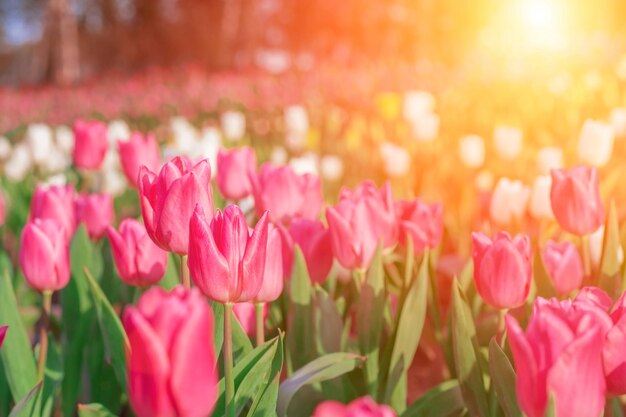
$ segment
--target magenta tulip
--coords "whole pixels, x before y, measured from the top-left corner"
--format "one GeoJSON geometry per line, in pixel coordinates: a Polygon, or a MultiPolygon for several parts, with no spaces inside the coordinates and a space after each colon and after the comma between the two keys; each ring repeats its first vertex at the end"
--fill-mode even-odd
{"type": "Polygon", "coordinates": [[[107,233],[116,267],[121,280],[129,285],[144,287],[156,284],[165,274],[167,263],[167,253],[154,244],[148,235],[144,225],[134,219],[129,218],[122,221],[119,227],[119,233],[112,226],[107,227],[107,233]]]}
{"type": "Polygon", "coordinates": [[[73,185],[65,186],[37,186],[31,200],[29,220],[40,219],[50,219],[58,221],[64,229],[67,240],[69,240],[75,231],[76,225],[74,206],[75,191],[73,185]]]}
{"type": "Polygon", "coordinates": [[[157,245],[163,249],[183,255],[187,253],[189,241],[189,222],[196,204],[200,205],[205,215],[210,220],[213,216],[213,203],[210,166],[208,160],[202,160],[194,166],[188,158],[176,157],[162,167],[158,176],[145,167],[141,168],[139,176],[139,191],[143,218],[148,234],[157,245]]]}
{"type": "Polygon", "coordinates": [[[0,227],[3,226],[6,220],[7,214],[7,206],[6,199],[3,193],[1,191],[0,194],[0,227]]]}
{"type": "Polygon", "coordinates": [[[8,326],[0,326],[0,349],[2,346],[8,329],[8,326]]]}
{"type": "Polygon", "coordinates": [[[113,223],[114,218],[113,197],[109,194],[104,193],[102,194],[79,194],[75,201],[75,206],[76,218],[78,222],[84,224],[89,236],[93,240],[99,240],[105,234],[107,226],[113,223]]]}
{"type": "Polygon", "coordinates": [[[243,213],[239,207],[234,205],[227,206],[223,213],[219,210],[210,222],[205,216],[202,207],[198,205],[192,215],[189,227],[189,246],[188,265],[192,280],[205,295],[212,300],[224,303],[232,303],[252,301],[257,295],[262,285],[265,268],[268,239],[268,222],[266,213],[260,218],[254,230],[250,233],[243,213]]]}
{"type": "Polygon", "coordinates": [[[128,141],[117,141],[121,165],[124,174],[131,185],[138,188],[138,177],[141,166],[145,166],[150,170],[154,172],[158,171],[161,165],[161,158],[158,144],[154,135],[150,134],[143,135],[137,132],[133,132],[128,141]]]}
{"type": "Polygon", "coordinates": [[[269,211],[270,219],[273,223],[281,223],[288,225],[293,217],[302,217],[317,220],[323,203],[321,189],[321,183],[318,176],[310,174],[298,175],[288,166],[276,167],[267,163],[261,167],[258,175],[250,174],[250,179],[252,183],[256,211],[259,216],[265,211],[269,211]]]}
{"type": "Polygon", "coordinates": [[[283,270],[282,241],[279,231],[273,224],[268,223],[268,235],[266,253],[266,258],[262,284],[258,293],[255,298],[255,303],[267,303],[278,299],[283,290],[284,276],[283,270]]]}
{"type": "Polygon", "coordinates": [[[108,144],[107,135],[108,129],[106,124],[98,121],[89,121],[77,120],[74,125],[74,133],[75,139],[73,153],[73,158],[74,164],[78,169],[95,170],[99,169],[103,162],[108,148],[108,144]]]}
{"type": "Polygon", "coordinates": [[[596,417],[601,415],[604,405],[606,389],[602,361],[603,338],[602,327],[594,316],[582,308],[577,308],[568,302],[564,306],[555,301],[543,303],[538,299],[525,333],[521,329],[517,321],[511,316],[506,316],[507,333],[514,359],[517,376],[516,380],[517,396],[520,407],[527,417],[544,417],[550,398],[554,398],[557,417],[596,417]]]}
{"type": "Polygon", "coordinates": [[[410,201],[396,201],[395,208],[399,225],[399,238],[401,244],[407,245],[407,236],[410,235],[412,240],[415,255],[423,253],[426,248],[431,249],[435,247],[440,243],[443,231],[443,206],[440,204],[435,204],[429,205],[417,199],[410,201]]]}
{"type": "Polygon", "coordinates": [[[256,157],[254,149],[249,147],[242,147],[229,150],[219,150],[217,157],[217,168],[216,181],[217,187],[221,194],[227,199],[233,201],[238,201],[252,194],[252,186],[249,173],[256,171],[256,157]]]}
{"type": "Polygon", "coordinates": [[[361,397],[346,405],[336,401],[324,401],[317,406],[312,417],[393,417],[397,416],[394,410],[390,407],[386,405],[379,405],[369,397],[361,397]]]}
{"type": "Polygon", "coordinates": [[[583,280],[584,274],[582,262],[575,245],[569,242],[563,242],[559,243],[552,241],[548,241],[542,253],[543,262],[554,287],[560,294],[568,294],[581,286],[583,280]]]}
{"type": "Polygon", "coordinates": [[[551,171],[552,181],[550,196],[553,211],[556,219],[562,228],[568,232],[581,236],[589,234],[597,230],[604,222],[605,213],[599,190],[599,181],[597,169],[580,165],[569,170],[561,169],[551,171]]]}
{"type": "Polygon", "coordinates": [[[353,191],[344,188],[340,194],[340,202],[333,208],[328,208],[326,212],[334,255],[343,266],[349,269],[368,267],[380,241],[384,247],[393,246],[397,241],[397,227],[395,211],[389,183],[385,184],[379,191],[371,181],[365,181],[353,191]]]}
{"type": "Polygon", "coordinates": [[[22,232],[19,254],[19,263],[25,279],[29,286],[38,291],[58,290],[63,288],[68,284],[70,277],[69,245],[63,227],[58,221],[51,219],[34,219],[26,224],[22,232]]]}
{"type": "Polygon", "coordinates": [[[151,288],[140,299],[137,307],[130,306],[124,311],[123,322],[131,348],[127,351],[127,369],[128,391],[130,403],[137,417],[203,417],[210,415],[215,406],[218,394],[218,378],[213,338],[214,332],[213,314],[208,304],[197,290],[186,290],[179,286],[168,293],[160,288],[151,288]]]}
{"type": "Polygon", "coordinates": [[[332,267],[333,261],[333,256],[331,238],[329,231],[320,221],[299,218],[293,220],[289,228],[289,233],[292,237],[293,243],[298,244],[305,258],[308,272],[312,282],[320,284],[325,282],[332,267]]]}
{"type": "Polygon", "coordinates": [[[501,309],[520,307],[526,300],[529,293],[532,274],[532,258],[530,240],[527,236],[517,236],[512,239],[507,232],[499,232],[493,241],[481,233],[472,233],[473,243],[474,280],[478,292],[485,302],[494,307],[501,309]]]}
{"type": "Polygon", "coordinates": [[[624,347],[626,343],[626,293],[624,293],[615,304],[611,310],[610,317],[613,324],[610,329],[606,334],[603,355],[604,370],[606,376],[607,388],[610,394],[618,396],[626,394],[626,356],[624,353],[624,347]]]}

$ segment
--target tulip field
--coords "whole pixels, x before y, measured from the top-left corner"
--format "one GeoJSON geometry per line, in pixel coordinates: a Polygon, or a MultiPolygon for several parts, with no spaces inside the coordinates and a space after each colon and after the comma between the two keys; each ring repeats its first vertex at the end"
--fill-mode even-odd
{"type": "Polygon", "coordinates": [[[252,416],[303,417],[618,417],[626,414],[626,186],[626,59],[611,65],[555,73],[531,84],[524,78],[493,78],[487,68],[467,70],[462,77],[437,71],[428,83],[415,83],[421,75],[415,68],[396,68],[392,78],[382,69],[351,71],[324,68],[309,77],[258,75],[207,76],[189,69],[105,80],[82,86],[0,90],[0,417],[165,417],[252,416]]]}

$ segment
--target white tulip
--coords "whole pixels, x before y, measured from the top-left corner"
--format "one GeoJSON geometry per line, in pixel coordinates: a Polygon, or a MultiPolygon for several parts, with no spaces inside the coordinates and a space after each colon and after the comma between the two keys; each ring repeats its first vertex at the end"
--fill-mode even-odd
{"type": "Polygon", "coordinates": [[[403,116],[405,120],[411,123],[419,119],[421,115],[425,114],[432,113],[435,107],[436,100],[434,95],[432,93],[424,91],[409,91],[404,94],[403,111],[403,116]]]}
{"type": "Polygon", "coordinates": [[[55,128],[55,137],[57,146],[63,153],[67,155],[71,155],[74,147],[74,135],[72,129],[64,125],[60,125],[55,128]]]}
{"type": "Polygon", "coordinates": [[[64,171],[70,167],[72,162],[71,157],[67,155],[57,147],[53,147],[50,151],[47,157],[42,162],[40,165],[43,171],[48,174],[57,173],[64,171]]]}
{"type": "Polygon", "coordinates": [[[578,156],[581,161],[590,165],[598,167],[602,167],[610,160],[613,150],[614,134],[612,126],[606,123],[592,120],[586,120],[580,134],[578,145],[578,156]]]}
{"type": "MultiPolygon", "coordinates": [[[[596,268],[599,266],[601,259],[603,246],[605,226],[601,225],[596,231],[589,235],[588,243],[589,245],[589,252],[592,265],[596,268]]],[[[618,262],[621,266],[624,260],[624,253],[623,249],[621,245],[619,245],[618,250],[618,262]]]]}
{"type": "Polygon", "coordinates": [[[530,199],[529,211],[532,216],[537,219],[554,219],[554,214],[552,208],[550,197],[550,193],[552,182],[551,175],[540,175],[535,178],[530,199]]]}
{"type": "Polygon", "coordinates": [[[213,127],[208,127],[203,129],[199,140],[193,153],[193,156],[199,158],[204,158],[208,159],[212,170],[213,176],[214,178],[217,165],[217,155],[222,146],[222,139],[219,130],[213,127]]]}
{"type": "Polygon", "coordinates": [[[67,178],[65,174],[61,173],[58,174],[50,176],[42,183],[44,187],[57,186],[63,186],[67,184],[67,178]]]}
{"type": "Polygon", "coordinates": [[[561,148],[555,147],[545,147],[540,149],[537,156],[537,162],[538,170],[540,174],[549,174],[552,169],[559,169],[563,167],[563,152],[561,148]]]}
{"type": "Polygon", "coordinates": [[[29,148],[33,163],[40,164],[48,157],[54,145],[53,140],[53,134],[52,130],[48,125],[39,123],[35,124],[30,124],[27,129],[25,137],[25,142],[29,148]]]}
{"type": "Polygon", "coordinates": [[[477,168],[483,165],[485,158],[485,145],[482,137],[475,135],[468,135],[460,139],[459,144],[459,156],[464,165],[470,168],[477,168]]]}
{"type": "Polygon", "coordinates": [[[293,105],[286,108],[284,113],[286,132],[306,134],[309,129],[309,123],[308,114],[306,108],[300,105],[293,105]]]}
{"type": "Polygon", "coordinates": [[[312,153],[307,153],[299,157],[292,158],[289,163],[295,173],[302,175],[303,174],[313,174],[318,175],[318,158],[316,154],[312,153]]]}
{"type": "Polygon", "coordinates": [[[129,127],[125,121],[119,119],[113,121],[108,124],[108,129],[107,134],[108,142],[110,147],[115,145],[118,141],[126,141],[130,138],[131,132],[129,127]]]}
{"type": "Polygon", "coordinates": [[[530,196],[530,189],[518,180],[511,180],[507,178],[501,178],[497,183],[492,195],[490,205],[490,215],[493,221],[501,225],[506,225],[511,223],[515,219],[521,219],[525,213],[530,196]]]}
{"type": "Polygon", "coordinates": [[[288,154],[285,148],[278,146],[277,146],[273,148],[270,156],[270,160],[273,165],[283,165],[287,162],[288,156],[288,154]]]}
{"type": "Polygon", "coordinates": [[[2,136],[0,136],[0,160],[4,161],[5,160],[11,155],[12,147],[11,143],[6,137],[2,136]]]}
{"type": "Polygon", "coordinates": [[[344,168],[342,159],[338,156],[334,155],[326,155],[321,158],[320,164],[320,168],[322,176],[325,180],[332,181],[338,181],[343,176],[344,168]]]}
{"type": "Polygon", "coordinates": [[[514,160],[519,156],[522,150],[523,142],[523,134],[521,130],[517,128],[508,126],[498,126],[494,129],[493,138],[496,153],[502,158],[508,160],[514,160]]]}
{"type": "Polygon", "coordinates": [[[175,155],[189,155],[193,153],[196,147],[198,139],[198,133],[194,126],[184,118],[179,116],[177,117],[173,117],[170,122],[170,127],[172,131],[174,140],[174,149],[175,155]]]}
{"type": "Polygon", "coordinates": [[[421,142],[429,142],[433,141],[437,138],[439,131],[440,121],[439,116],[433,113],[425,113],[421,115],[411,123],[412,127],[412,132],[415,139],[421,142]]]}
{"type": "Polygon", "coordinates": [[[615,135],[621,138],[626,137],[626,108],[623,107],[619,107],[612,110],[610,118],[611,122],[615,135]]]}
{"type": "Polygon", "coordinates": [[[116,196],[123,194],[127,187],[127,182],[125,176],[118,170],[111,169],[103,171],[101,187],[101,191],[116,196]]]}
{"type": "Polygon", "coordinates": [[[10,181],[17,182],[23,180],[32,168],[32,161],[30,151],[27,145],[23,142],[16,145],[13,149],[13,151],[10,157],[6,163],[4,169],[5,174],[10,181]]]}
{"type": "Polygon", "coordinates": [[[401,177],[407,175],[409,171],[411,162],[409,153],[405,149],[390,142],[387,142],[380,145],[380,150],[386,174],[390,177],[401,177]]]}
{"type": "Polygon", "coordinates": [[[246,132],[246,119],[244,114],[240,112],[234,111],[227,111],[221,115],[221,125],[224,136],[228,141],[235,142],[241,140],[244,136],[246,132]]]}

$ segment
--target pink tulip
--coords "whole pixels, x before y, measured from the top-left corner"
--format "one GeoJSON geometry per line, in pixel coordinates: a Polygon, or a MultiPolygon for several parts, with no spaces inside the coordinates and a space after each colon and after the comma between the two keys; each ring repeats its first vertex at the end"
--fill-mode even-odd
{"type": "Polygon", "coordinates": [[[89,235],[92,240],[99,240],[105,234],[107,226],[113,223],[114,217],[113,199],[110,194],[103,193],[101,194],[79,194],[75,201],[75,209],[77,221],[84,224],[89,235]]]}
{"type": "Polygon", "coordinates": [[[74,164],[78,169],[95,170],[99,169],[105,157],[108,147],[107,133],[108,129],[106,124],[98,121],[89,121],[77,120],[74,125],[74,132],[75,140],[73,152],[73,158],[74,164]]]}
{"type": "Polygon", "coordinates": [[[520,307],[526,300],[529,293],[532,274],[532,267],[531,262],[532,258],[530,240],[527,236],[517,236],[512,239],[507,232],[499,232],[493,241],[481,233],[472,233],[473,244],[474,280],[478,292],[485,302],[494,307],[501,309],[520,307]]]}
{"type": "Polygon", "coordinates": [[[380,241],[384,247],[393,246],[397,241],[397,228],[395,212],[389,183],[386,183],[379,191],[372,182],[366,181],[359,186],[353,191],[343,189],[340,194],[340,202],[333,208],[328,208],[326,212],[334,255],[343,266],[349,269],[360,268],[366,268],[369,264],[380,241]]]}
{"type": "Polygon", "coordinates": [[[27,283],[34,289],[41,292],[48,290],[58,290],[63,288],[68,284],[70,277],[69,246],[63,226],[58,221],[51,219],[34,219],[26,224],[22,232],[19,254],[19,263],[27,283]]]}
{"type": "Polygon", "coordinates": [[[554,214],[561,227],[568,232],[581,236],[589,234],[598,229],[604,222],[605,213],[599,191],[599,180],[596,168],[578,166],[569,170],[561,169],[551,171],[552,183],[550,197],[554,214]]]}
{"type": "Polygon", "coordinates": [[[209,299],[223,303],[227,303],[252,301],[257,295],[262,285],[265,267],[268,236],[268,225],[267,214],[263,214],[253,231],[250,233],[243,213],[239,207],[234,205],[227,206],[223,213],[219,209],[210,224],[205,216],[202,207],[198,205],[192,215],[189,227],[189,249],[188,262],[190,274],[193,281],[209,299]]]}
{"type": "Polygon", "coordinates": [[[557,417],[596,417],[601,415],[604,405],[606,388],[602,364],[603,332],[602,327],[594,315],[586,311],[585,304],[580,308],[569,302],[545,301],[538,298],[525,334],[512,316],[506,316],[507,332],[515,362],[517,396],[521,410],[529,417],[544,417],[550,397],[554,398],[557,417]]]}
{"type": "Polygon", "coordinates": [[[7,214],[6,198],[2,192],[0,192],[0,227],[3,226],[6,220],[7,214]]]}
{"type": "Polygon", "coordinates": [[[549,241],[543,251],[542,255],[543,261],[549,276],[556,290],[562,294],[567,294],[580,287],[584,276],[582,262],[575,245],[569,242],[564,242],[558,243],[553,241],[549,241]]]}
{"type": "Polygon", "coordinates": [[[210,220],[213,216],[213,201],[211,183],[211,173],[208,160],[202,160],[194,166],[188,158],[176,157],[162,166],[158,176],[145,167],[140,168],[139,181],[139,189],[143,220],[149,235],[156,244],[163,249],[183,255],[187,253],[189,240],[189,222],[196,204],[200,205],[205,215],[210,220]]]}
{"type": "Polygon", "coordinates": [[[346,405],[336,401],[325,401],[318,405],[315,410],[312,417],[396,417],[397,415],[393,409],[386,405],[379,405],[369,397],[361,397],[346,405]]]}
{"type": "MultiPolygon", "coordinates": [[[[251,338],[255,337],[256,333],[256,317],[255,304],[248,302],[241,303],[233,304],[233,311],[242,328],[249,337],[251,338]]],[[[263,304],[263,312],[264,322],[266,321],[269,314],[268,304],[263,304]]]]}
{"type": "Polygon", "coordinates": [[[266,253],[266,258],[262,284],[258,293],[255,298],[255,302],[260,303],[267,303],[278,299],[283,289],[284,278],[282,252],[282,242],[280,234],[277,228],[272,224],[268,222],[268,235],[266,253]]]}
{"type": "Polygon", "coordinates": [[[161,160],[159,147],[154,134],[148,134],[144,135],[135,131],[131,135],[128,141],[118,141],[118,146],[121,165],[123,171],[130,184],[135,187],[138,187],[138,174],[142,165],[155,172],[161,167],[161,160]]]}
{"type": "Polygon", "coordinates": [[[626,394],[626,356],[624,353],[624,347],[626,343],[626,293],[624,293],[615,304],[611,310],[610,316],[613,325],[606,334],[603,355],[604,370],[606,376],[607,388],[610,394],[618,396],[626,394]]]}
{"type": "Polygon", "coordinates": [[[398,219],[400,244],[407,245],[407,235],[411,235],[415,255],[423,253],[426,248],[432,249],[440,243],[443,231],[443,206],[440,204],[435,204],[429,205],[417,199],[410,201],[396,201],[395,208],[398,219]]]}
{"type": "Polygon", "coordinates": [[[0,348],[1,348],[5,338],[8,328],[8,326],[0,326],[0,348]]]}
{"type": "Polygon", "coordinates": [[[58,221],[64,229],[67,240],[69,240],[75,231],[76,225],[74,206],[75,191],[73,185],[59,186],[37,186],[31,200],[29,220],[40,219],[50,219],[58,221]]]}
{"type": "Polygon", "coordinates": [[[289,228],[289,233],[293,239],[293,243],[297,244],[301,249],[307,264],[307,269],[312,282],[320,284],[325,282],[332,267],[333,261],[333,256],[331,238],[329,231],[320,221],[299,218],[293,220],[289,228]]]}
{"type": "Polygon", "coordinates": [[[116,267],[121,280],[129,285],[144,287],[156,284],[165,274],[167,263],[167,253],[154,244],[148,235],[146,229],[138,220],[128,218],[122,221],[119,227],[119,232],[109,225],[106,229],[116,267]]]}
{"type": "Polygon", "coordinates": [[[217,169],[216,182],[219,192],[227,199],[233,201],[238,201],[252,194],[252,184],[248,173],[256,171],[256,157],[254,149],[249,147],[242,147],[229,150],[219,150],[217,157],[217,169]]]}
{"type": "Polygon", "coordinates": [[[212,312],[208,304],[197,290],[186,290],[180,286],[168,293],[160,288],[151,288],[140,299],[137,307],[130,306],[124,311],[123,322],[131,348],[127,351],[127,375],[129,400],[137,417],[203,417],[210,415],[215,406],[218,394],[218,376],[213,342],[214,328],[212,312]]]}
{"type": "Polygon", "coordinates": [[[323,203],[321,189],[321,183],[318,176],[310,174],[298,175],[288,166],[276,167],[267,163],[261,167],[258,175],[250,174],[257,214],[261,215],[264,211],[269,211],[270,220],[275,223],[289,224],[293,217],[302,217],[312,219],[318,218],[323,203]]]}

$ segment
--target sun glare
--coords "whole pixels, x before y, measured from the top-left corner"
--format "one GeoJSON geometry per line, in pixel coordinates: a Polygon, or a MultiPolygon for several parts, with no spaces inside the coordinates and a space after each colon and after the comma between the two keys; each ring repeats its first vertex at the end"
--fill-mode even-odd
{"type": "Polygon", "coordinates": [[[542,30],[550,27],[557,23],[559,15],[556,4],[548,0],[532,0],[528,1],[521,2],[523,16],[525,17],[526,24],[532,29],[538,29],[542,30]]]}

